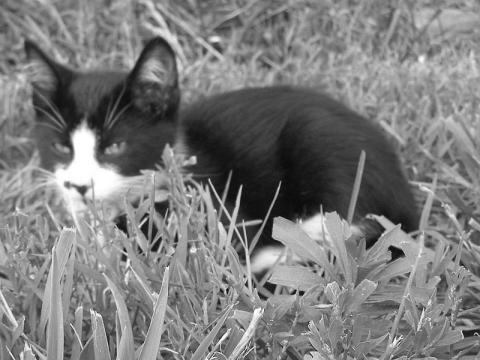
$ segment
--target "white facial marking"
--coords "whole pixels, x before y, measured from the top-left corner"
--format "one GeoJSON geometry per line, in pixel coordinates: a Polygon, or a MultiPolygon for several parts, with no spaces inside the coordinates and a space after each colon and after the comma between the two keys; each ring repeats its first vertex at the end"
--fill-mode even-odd
{"type": "Polygon", "coordinates": [[[87,126],[84,122],[71,133],[71,141],[73,149],[73,158],[70,164],[65,167],[56,168],[55,175],[58,183],[67,200],[71,205],[73,211],[81,211],[86,209],[85,199],[92,200],[94,195],[96,200],[106,200],[121,187],[123,178],[113,167],[105,166],[97,162],[96,155],[97,139],[94,131],[87,126]],[[85,194],[82,195],[82,186],[85,194]]]}

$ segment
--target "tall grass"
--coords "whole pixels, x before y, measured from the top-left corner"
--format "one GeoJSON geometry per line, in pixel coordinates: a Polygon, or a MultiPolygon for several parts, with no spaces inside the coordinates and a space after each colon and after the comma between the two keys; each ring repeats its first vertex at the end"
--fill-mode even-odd
{"type": "MultiPolygon", "coordinates": [[[[478,205],[480,199],[478,130],[479,44],[467,36],[432,42],[426,29],[415,27],[415,14],[425,8],[436,10],[455,5],[448,1],[437,2],[355,1],[147,1],[4,1],[0,5],[1,50],[0,75],[0,269],[8,278],[0,280],[0,359],[18,358],[39,359],[145,359],[159,356],[178,359],[248,358],[363,359],[463,358],[479,356],[478,337],[463,338],[462,332],[479,328],[480,220],[478,205]],[[242,225],[236,226],[235,210],[222,224],[216,213],[217,195],[182,176],[177,169],[185,159],[175,159],[167,148],[163,158],[170,177],[168,215],[153,213],[148,190],[137,208],[125,203],[128,222],[127,235],[97,214],[90,219],[72,219],[52,189],[42,186],[35,147],[29,137],[33,121],[28,80],[23,69],[23,38],[33,39],[58,59],[83,68],[127,68],[133,64],[144,40],[157,34],[166,37],[178,52],[184,103],[214,93],[246,86],[288,83],[314,87],[327,92],[382,125],[400,152],[417,195],[422,214],[419,232],[410,237],[381,217],[388,231],[370,250],[352,241],[345,222],[331,213],[325,223],[334,243],[320,247],[289,221],[276,218],[273,236],[288,248],[307,263],[277,266],[270,279],[277,286],[268,300],[258,294],[270,293],[247,272],[232,245],[238,237],[244,239],[242,225]],[[389,263],[387,249],[390,244],[401,246],[407,257],[389,263]],[[140,231],[145,215],[154,221],[160,233],[140,231]]],[[[455,7],[478,13],[478,6],[465,1],[455,7]]]]}

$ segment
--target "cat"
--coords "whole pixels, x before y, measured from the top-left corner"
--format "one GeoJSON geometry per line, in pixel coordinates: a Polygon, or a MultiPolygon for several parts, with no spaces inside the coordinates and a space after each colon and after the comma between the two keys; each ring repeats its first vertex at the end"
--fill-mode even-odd
{"type": "Polygon", "coordinates": [[[164,38],[157,37],[147,42],[131,72],[109,71],[78,72],[53,60],[31,41],[25,41],[25,49],[32,71],[30,77],[33,86],[32,99],[36,116],[34,134],[43,167],[54,174],[58,187],[74,211],[84,211],[87,198],[107,202],[119,197],[139,181],[142,169],[155,169],[167,144],[197,158],[199,162],[187,170],[199,175],[211,173],[211,180],[218,192],[222,194],[228,175],[232,173],[227,203],[233,204],[239,187],[243,186],[241,205],[242,217],[246,219],[260,219],[264,217],[280,184],[280,191],[270,217],[281,216],[294,220],[303,219],[303,228],[311,234],[321,226],[320,211],[335,211],[346,218],[360,153],[365,150],[366,161],[354,219],[354,223],[371,238],[364,218],[368,213],[382,214],[408,231],[416,230],[417,215],[413,196],[394,148],[378,126],[327,95],[305,88],[286,86],[249,88],[227,92],[202,99],[190,105],[181,105],[175,53],[164,38]]]}

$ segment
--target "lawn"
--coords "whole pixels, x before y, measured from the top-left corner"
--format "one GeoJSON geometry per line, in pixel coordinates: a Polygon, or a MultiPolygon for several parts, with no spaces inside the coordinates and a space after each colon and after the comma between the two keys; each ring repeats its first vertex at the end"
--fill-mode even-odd
{"type": "Polygon", "coordinates": [[[474,359],[480,356],[480,339],[473,335],[480,326],[480,148],[475,139],[480,136],[480,76],[479,5],[471,1],[369,1],[191,0],[139,1],[3,0],[0,6],[0,210],[0,270],[7,277],[0,279],[0,359],[155,359],[266,359],[474,359]],[[322,246],[307,237],[294,223],[284,219],[275,219],[274,237],[306,263],[277,266],[272,272],[273,289],[255,281],[233,247],[239,238],[246,241],[242,224],[237,224],[237,208],[221,223],[215,209],[222,195],[181,175],[178,167],[186,160],[165,150],[163,161],[169,175],[170,210],[166,218],[153,211],[151,176],[146,178],[146,195],[138,207],[125,203],[129,232],[121,232],[94,211],[89,219],[73,219],[52,188],[47,186],[30,136],[34,123],[23,45],[24,38],[32,39],[58,60],[83,69],[131,67],[146,40],[157,35],[167,38],[178,54],[183,102],[228,90],[256,85],[293,84],[311,87],[326,92],[381,125],[398,150],[415,193],[421,218],[419,231],[409,236],[383,218],[387,230],[375,246],[367,250],[348,241],[345,223],[335,213],[327,216],[326,227],[333,236],[333,244],[322,246]],[[389,263],[388,244],[401,244],[406,257],[389,263]],[[141,232],[140,227],[145,215],[160,231],[141,232]]]}

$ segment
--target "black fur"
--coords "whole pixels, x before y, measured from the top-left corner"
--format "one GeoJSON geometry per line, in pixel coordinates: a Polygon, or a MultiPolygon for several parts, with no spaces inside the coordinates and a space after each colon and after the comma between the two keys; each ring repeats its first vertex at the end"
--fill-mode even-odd
{"type": "Polygon", "coordinates": [[[198,156],[198,164],[190,169],[201,179],[208,175],[220,193],[230,171],[234,171],[228,199],[232,203],[239,187],[243,185],[242,211],[246,219],[263,218],[281,181],[281,190],[271,216],[282,216],[292,219],[312,215],[320,211],[337,211],[345,218],[350,199],[358,161],[362,150],[366,151],[366,164],[356,210],[355,222],[359,222],[367,213],[382,214],[409,232],[417,227],[417,215],[413,198],[394,149],[383,133],[376,125],[327,96],[311,90],[284,86],[246,89],[217,95],[179,110],[179,94],[174,53],[163,39],[157,38],[148,43],[131,73],[107,72],[81,73],[70,70],[52,61],[34,44],[26,42],[26,51],[30,60],[43,61],[57,85],[55,89],[41,89],[42,84],[33,81],[34,91],[33,101],[37,111],[37,127],[35,134],[44,167],[51,169],[57,162],[68,163],[69,159],[56,154],[50,145],[53,139],[59,138],[68,145],[68,133],[86,117],[89,125],[95,129],[100,140],[98,161],[116,166],[124,176],[137,175],[141,169],[153,169],[167,143],[174,144],[179,133],[190,154],[198,156]],[[67,127],[61,132],[41,125],[49,121],[44,112],[52,112],[44,97],[53,105],[67,122],[67,127]],[[127,151],[120,157],[103,156],[100,149],[119,139],[128,143],[127,151]],[[165,69],[162,81],[154,81],[141,75],[149,61],[165,69]],[[123,113],[111,129],[106,126],[107,113],[116,102],[123,113]]]}
{"type": "Polygon", "coordinates": [[[230,194],[233,199],[240,185],[244,187],[242,203],[247,216],[253,218],[263,218],[278,185],[282,181],[280,193],[272,213],[273,217],[280,215],[289,218],[305,217],[319,212],[321,204],[324,211],[336,211],[346,218],[361,150],[366,151],[366,162],[354,220],[358,223],[367,213],[382,214],[408,231],[414,230],[418,224],[414,201],[394,149],[377,126],[329,97],[311,90],[287,87],[245,89],[218,95],[189,107],[182,115],[181,124],[186,141],[192,153],[199,155],[199,165],[195,172],[200,173],[216,174],[214,184],[221,189],[229,170],[233,171],[230,194]]]}

